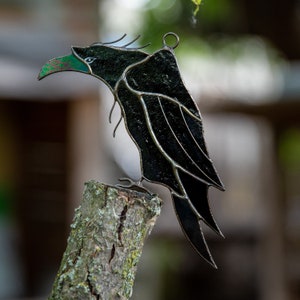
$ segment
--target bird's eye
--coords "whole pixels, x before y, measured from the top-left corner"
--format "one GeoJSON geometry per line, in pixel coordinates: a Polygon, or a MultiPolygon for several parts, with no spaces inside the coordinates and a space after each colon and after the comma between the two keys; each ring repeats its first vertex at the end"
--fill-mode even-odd
{"type": "Polygon", "coordinates": [[[86,63],[90,64],[94,62],[96,59],[97,58],[92,57],[88,57],[84,59],[86,63]]]}

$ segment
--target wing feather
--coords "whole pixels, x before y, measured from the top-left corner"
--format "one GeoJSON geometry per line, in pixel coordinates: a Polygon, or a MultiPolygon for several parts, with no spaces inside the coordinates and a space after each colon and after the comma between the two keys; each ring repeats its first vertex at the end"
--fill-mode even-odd
{"type": "Polygon", "coordinates": [[[193,209],[201,220],[205,222],[208,226],[218,234],[223,237],[224,237],[215,220],[211,212],[208,200],[208,185],[204,184],[188,174],[178,170],[178,175],[185,191],[187,195],[187,200],[191,205],[193,209]]]}
{"type": "Polygon", "coordinates": [[[174,206],[178,220],[182,228],[184,233],[195,249],[201,256],[215,268],[217,267],[213,259],[206,242],[203,232],[199,223],[199,220],[195,214],[194,214],[186,200],[175,195],[172,195],[174,206]]]}
{"type": "MultiPolygon", "coordinates": [[[[148,127],[152,134],[154,141],[163,154],[174,166],[183,170],[189,173],[208,185],[212,185],[223,190],[223,186],[215,170],[211,161],[195,140],[186,124],[182,111],[181,104],[161,95],[157,96],[150,94],[142,94],[141,100],[143,103],[144,110],[148,127]]],[[[195,116],[194,122],[199,122],[195,116]]],[[[202,131],[198,133],[202,135],[202,131]]]]}

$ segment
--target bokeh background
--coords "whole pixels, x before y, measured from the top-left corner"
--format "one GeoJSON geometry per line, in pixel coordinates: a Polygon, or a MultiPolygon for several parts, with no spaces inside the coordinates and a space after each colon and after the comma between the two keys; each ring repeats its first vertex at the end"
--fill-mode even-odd
{"type": "Polygon", "coordinates": [[[108,114],[113,102],[113,97],[103,83],[91,77],[74,73],[58,73],[38,83],[37,76],[40,68],[48,59],[70,53],[70,45],[86,46],[96,41],[111,41],[127,33],[127,42],[141,34],[137,46],[152,42],[146,51],[152,52],[161,48],[163,34],[172,30],[181,37],[176,53],[184,81],[199,106],[204,119],[205,135],[211,156],[226,187],[226,192],[210,190],[210,200],[213,212],[225,236],[225,241],[206,229],[207,240],[219,269],[215,271],[197,255],[185,239],[175,218],[167,189],[152,185],[149,187],[164,199],[163,213],[146,244],[139,268],[132,299],[155,300],[181,299],[240,300],[300,300],[300,35],[300,0],[254,0],[204,0],[197,16],[193,16],[194,5],[189,0],[47,0],[0,0],[0,299],[45,299],[49,293],[65,247],[74,208],[79,205],[85,181],[92,179],[115,184],[119,177],[128,176],[139,179],[139,161],[136,149],[129,139],[121,123],[114,140],[112,134],[120,115],[118,108],[114,111],[112,124],[108,124],[108,114]]]}

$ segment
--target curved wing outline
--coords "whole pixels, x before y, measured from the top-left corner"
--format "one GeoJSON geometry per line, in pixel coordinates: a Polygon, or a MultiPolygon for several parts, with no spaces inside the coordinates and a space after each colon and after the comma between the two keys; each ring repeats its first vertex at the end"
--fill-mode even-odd
{"type": "Polygon", "coordinates": [[[209,157],[204,140],[201,115],[194,101],[186,89],[180,77],[176,60],[171,50],[163,49],[148,57],[143,61],[130,66],[125,70],[116,87],[115,92],[116,99],[120,103],[126,127],[131,137],[139,149],[141,159],[142,175],[144,179],[167,186],[171,192],[177,217],[185,234],[199,254],[216,267],[205,240],[199,221],[203,221],[218,234],[223,236],[212,215],[208,201],[208,186],[213,186],[224,191],[224,187],[215,169],[212,161],[209,157]],[[161,69],[151,76],[151,72],[156,67],[161,69]]]}

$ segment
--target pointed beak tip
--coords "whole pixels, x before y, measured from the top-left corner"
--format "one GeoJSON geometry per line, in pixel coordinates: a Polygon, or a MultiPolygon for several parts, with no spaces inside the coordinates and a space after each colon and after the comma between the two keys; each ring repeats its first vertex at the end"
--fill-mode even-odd
{"type": "Polygon", "coordinates": [[[38,82],[39,81],[43,79],[49,75],[53,74],[54,73],[59,71],[57,70],[50,70],[46,67],[47,65],[47,64],[43,66],[39,73],[37,77],[38,82]]]}
{"type": "Polygon", "coordinates": [[[53,59],[51,60],[50,60],[42,66],[38,75],[37,78],[39,81],[46,77],[47,76],[53,73],[61,71],[58,65],[52,63],[58,61],[58,59],[53,59]]]}
{"type": "Polygon", "coordinates": [[[37,77],[38,82],[39,81],[41,80],[46,76],[42,76],[41,73],[42,72],[40,72],[37,77]]]}

